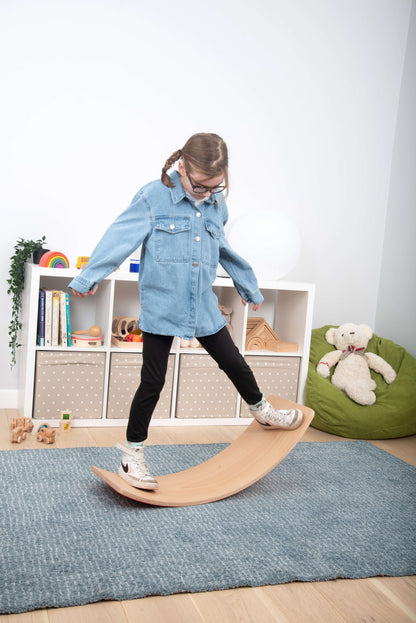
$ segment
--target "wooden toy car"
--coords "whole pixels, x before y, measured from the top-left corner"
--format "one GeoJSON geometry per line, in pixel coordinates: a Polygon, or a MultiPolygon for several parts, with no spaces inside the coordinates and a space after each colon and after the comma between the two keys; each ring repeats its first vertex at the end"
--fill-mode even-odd
{"type": "Polygon", "coordinates": [[[17,426],[13,428],[12,428],[10,440],[11,443],[20,443],[26,438],[26,434],[21,426],[17,426]]]}
{"type": "Polygon", "coordinates": [[[24,433],[31,433],[33,429],[33,423],[31,419],[29,418],[25,418],[22,417],[18,418],[13,418],[12,422],[11,427],[12,430],[18,427],[22,427],[24,433]]]}
{"type": "Polygon", "coordinates": [[[56,432],[55,430],[50,428],[49,424],[44,423],[39,426],[36,432],[37,441],[47,443],[45,444],[50,444],[55,442],[56,432]]]}

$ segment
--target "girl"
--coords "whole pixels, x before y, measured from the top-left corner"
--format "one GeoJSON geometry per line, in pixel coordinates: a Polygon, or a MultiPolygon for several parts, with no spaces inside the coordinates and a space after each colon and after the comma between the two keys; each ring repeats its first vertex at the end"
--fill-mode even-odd
{"type": "Polygon", "coordinates": [[[254,311],[258,310],[263,300],[254,272],[248,263],[233,251],[225,238],[224,226],[229,217],[223,194],[228,188],[228,155],[226,143],[216,134],[199,133],[190,137],[183,147],[168,158],[162,170],[161,180],[148,183],[136,194],[131,204],[108,229],[92,254],[86,268],[69,284],[76,296],[82,297],[95,294],[99,282],[114,270],[141,245],[139,284],[141,307],[139,325],[143,333],[143,361],[140,384],[131,404],[125,446],[116,444],[123,451],[119,475],[134,487],[157,490],[157,480],[150,474],[145,462],[143,444],[146,439],[149,424],[164,384],[169,353],[174,335],[190,340],[195,337],[228,376],[249,406],[251,414],[266,428],[295,429],[301,424],[303,416],[300,410],[275,410],[263,397],[252,372],[232,340],[218,307],[218,301],[212,289],[219,262],[232,279],[244,305],[252,302],[254,311]],[[177,162],[177,171],[167,174],[177,162]]]}

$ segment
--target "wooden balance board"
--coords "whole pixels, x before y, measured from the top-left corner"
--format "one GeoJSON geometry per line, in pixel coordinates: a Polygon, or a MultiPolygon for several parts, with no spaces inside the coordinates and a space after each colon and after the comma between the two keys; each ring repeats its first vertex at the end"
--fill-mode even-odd
{"type": "Polygon", "coordinates": [[[213,502],[235,494],[257,482],[283,460],[300,440],[314,418],[314,412],[310,409],[279,397],[271,396],[267,399],[277,409],[300,408],[305,416],[300,427],[291,431],[267,429],[254,420],[239,437],[222,451],[205,462],[184,471],[157,477],[159,487],[155,492],[136,488],[126,483],[118,474],[93,466],[92,471],[107,484],[122,496],[151,505],[176,507],[198,505],[213,502]]]}

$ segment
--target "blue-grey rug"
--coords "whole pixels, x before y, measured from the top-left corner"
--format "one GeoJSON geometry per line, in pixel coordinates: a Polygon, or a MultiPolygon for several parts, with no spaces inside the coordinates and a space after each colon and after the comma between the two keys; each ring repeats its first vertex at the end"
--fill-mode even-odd
{"type": "MultiPolygon", "coordinates": [[[[77,605],[104,600],[125,600],[147,596],[304,581],[368,577],[378,575],[410,575],[416,573],[416,469],[365,441],[325,443],[299,443],[286,459],[261,481],[233,497],[207,505],[181,508],[153,507],[122,498],[89,471],[93,464],[116,472],[121,454],[116,448],[39,449],[0,452],[1,501],[0,518],[0,613],[16,613],[41,608],[77,605]]],[[[160,474],[184,469],[204,461],[222,449],[224,444],[149,446],[146,450],[151,471],[160,474]]]]}

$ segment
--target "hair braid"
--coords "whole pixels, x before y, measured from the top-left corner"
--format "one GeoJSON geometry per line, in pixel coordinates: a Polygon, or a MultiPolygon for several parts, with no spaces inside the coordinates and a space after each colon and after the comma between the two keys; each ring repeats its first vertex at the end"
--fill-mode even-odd
{"type": "Polygon", "coordinates": [[[171,189],[174,185],[167,171],[182,157],[187,172],[196,171],[209,177],[217,176],[223,174],[226,187],[226,195],[228,192],[228,154],[227,145],[219,135],[212,133],[198,133],[191,136],[182,148],[173,153],[166,161],[162,170],[161,181],[171,189]]]}
{"type": "Polygon", "coordinates": [[[165,185],[171,188],[175,186],[174,185],[170,177],[167,172],[182,156],[181,150],[178,150],[172,154],[166,161],[162,169],[161,180],[165,185]]]}

